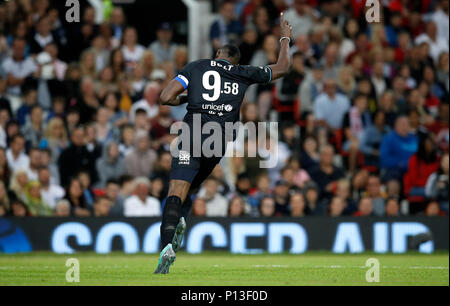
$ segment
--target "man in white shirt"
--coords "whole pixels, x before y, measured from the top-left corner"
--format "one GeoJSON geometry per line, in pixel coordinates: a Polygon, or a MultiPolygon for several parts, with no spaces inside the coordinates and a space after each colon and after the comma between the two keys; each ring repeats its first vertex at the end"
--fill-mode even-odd
{"type": "Polygon", "coordinates": [[[124,217],[140,217],[161,216],[161,205],[158,199],[153,197],[149,196],[150,181],[146,177],[141,177],[134,180],[134,195],[126,199],[124,203],[124,217]]]}
{"type": "Polygon", "coordinates": [[[415,44],[418,45],[425,43],[429,44],[430,49],[429,54],[436,64],[441,53],[449,51],[448,41],[438,36],[438,29],[436,23],[431,21],[426,24],[426,32],[418,36],[415,40],[415,44]]]}
{"type": "Polygon", "coordinates": [[[314,115],[319,124],[323,126],[332,131],[337,130],[342,128],[343,118],[350,108],[350,102],[347,96],[337,93],[337,89],[336,82],[332,79],[326,79],[324,86],[324,92],[318,96],[314,102],[314,115]]]}
{"type": "Polygon", "coordinates": [[[136,111],[139,109],[144,109],[147,113],[148,119],[152,119],[158,115],[159,111],[159,106],[158,101],[161,90],[160,85],[156,82],[150,82],[145,88],[144,92],[143,99],[133,104],[130,110],[130,121],[134,123],[136,111]]]}
{"type": "Polygon", "coordinates": [[[311,6],[307,5],[307,0],[294,0],[294,4],[292,8],[288,9],[284,14],[284,19],[289,22],[292,26],[292,36],[295,40],[299,35],[307,35],[313,29],[314,22],[317,17],[314,12],[311,6]]]}
{"type": "Polygon", "coordinates": [[[211,217],[226,217],[228,213],[228,202],[226,198],[221,195],[218,191],[218,183],[216,179],[210,176],[204,183],[201,189],[198,194],[198,197],[203,198],[206,202],[206,216],[211,217]]]}
{"type": "Polygon", "coordinates": [[[31,148],[28,153],[29,165],[27,169],[28,179],[31,181],[38,180],[38,173],[41,166],[42,165],[41,152],[38,148],[31,148]]]}
{"type": "Polygon", "coordinates": [[[33,59],[29,57],[24,59],[24,55],[26,43],[24,39],[15,39],[13,43],[13,52],[12,56],[6,59],[3,63],[2,68],[7,77],[8,93],[15,96],[21,96],[21,91],[20,86],[24,83],[26,78],[30,76],[37,71],[38,68],[33,59]]]}
{"type": "Polygon", "coordinates": [[[51,181],[51,175],[49,169],[46,167],[41,167],[38,172],[38,178],[41,185],[41,195],[44,202],[48,204],[50,208],[55,209],[57,202],[65,196],[65,190],[61,187],[57,185],[51,184],[50,179],[51,181]]]}
{"type": "Polygon", "coordinates": [[[29,169],[29,160],[28,156],[24,152],[25,144],[25,140],[24,135],[18,134],[13,137],[11,141],[10,148],[6,151],[6,155],[9,167],[13,173],[17,170],[22,169],[29,169]]]}
{"type": "Polygon", "coordinates": [[[449,40],[449,0],[441,0],[440,3],[440,8],[434,13],[432,15],[431,19],[436,23],[438,31],[438,36],[443,39],[445,39],[448,44],[449,40]]]}

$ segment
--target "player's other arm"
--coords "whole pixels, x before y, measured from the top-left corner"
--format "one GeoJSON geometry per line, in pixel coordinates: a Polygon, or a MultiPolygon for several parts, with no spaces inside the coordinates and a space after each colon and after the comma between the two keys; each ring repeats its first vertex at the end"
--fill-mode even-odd
{"type": "Polygon", "coordinates": [[[165,87],[160,96],[160,104],[162,105],[177,106],[182,104],[187,103],[187,95],[180,95],[185,91],[185,87],[178,79],[174,79],[165,87]]]}
{"type": "Polygon", "coordinates": [[[280,22],[281,38],[280,47],[280,51],[277,63],[269,66],[272,71],[272,75],[273,80],[283,77],[288,71],[290,67],[291,63],[289,48],[292,27],[289,22],[284,20],[283,13],[281,13],[280,22]]]}

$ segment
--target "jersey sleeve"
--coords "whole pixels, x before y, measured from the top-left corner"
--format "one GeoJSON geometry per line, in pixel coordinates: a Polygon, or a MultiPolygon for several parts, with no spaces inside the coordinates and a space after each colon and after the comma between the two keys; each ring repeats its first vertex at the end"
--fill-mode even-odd
{"type": "Polygon", "coordinates": [[[249,66],[240,66],[242,67],[242,71],[241,72],[243,77],[247,79],[250,84],[269,84],[272,80],[272,71],[270,67],[268,66],[261,67],[249,66]]]}
{"type": "Polygon", "coordinates": [[[194,66],[194,63],[189,63],[191,64],[186,65],[178,74],[175,78],[175,80],[176,80],[182,84],[185,90],[187,89],[191,80],[192,71],[194,66]]]}

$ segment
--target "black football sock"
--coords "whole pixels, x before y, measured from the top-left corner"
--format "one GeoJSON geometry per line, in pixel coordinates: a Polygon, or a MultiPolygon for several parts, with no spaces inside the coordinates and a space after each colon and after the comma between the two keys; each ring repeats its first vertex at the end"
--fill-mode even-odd
{"type": "Polygon", "coordinates": [[[182,206],[182,216],[187,222],[187,218],[189,214],[193,204],[192,200],[192,196],[188,194],[182,206]]]}
{"type": "Polygon", "coordinates": [[[171,243],[174,236],[176,227],[178,224],[181,217],[181,210],[182,206],[181,199],[175,196],[171,196],[166,199],[163,214],[162,221],[160,229],[161,239],[162,248],[166,247],[170,243],[171,243]]]}

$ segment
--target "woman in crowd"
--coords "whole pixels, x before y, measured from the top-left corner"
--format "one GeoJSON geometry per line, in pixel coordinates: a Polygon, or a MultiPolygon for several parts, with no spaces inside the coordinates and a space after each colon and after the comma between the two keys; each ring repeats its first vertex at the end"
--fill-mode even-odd
{"type": "Polygon", "coordinates": [[[14,195],[17,199],[24,200],[26,199],[26,187],[28,183],[28,174],[26,170],[20,169],[15,171],[12,177],[11,182],[9,189],[14,193],[14,195]]]}
{"type": "Polygon", "coordinates": [[[26,191],[26,196],[25,203],[28,209],[29,213],[33,216],[52,216],[53,212],[51,208],[43,201],[41,194],[41,189],[39,181],[32,181],[27,184],[26,191]]]}
{"type": "Polygon", "coordinates": [[[56,117],[50,120],[45,131],[45,137],[40,143],[39,147],[42,149],[50,149],[52,158],[52,163],[56,163],[58,159],[60,154],[68,145],[68,140],[67,133],[65,129],[63,119],[56,117]]]}
{"type": "Polygon", "coordinates": [[[91,215],[91,210],[88,206],[86,202],[85,198],[83,194],[83,189],[80,180],[76,178],[72,178],[69,183],[68,187],[66,191],[66,195],[65,199],[68,200],[71,206],[71,215],[78,217],[87,217],[91,215]]]}

